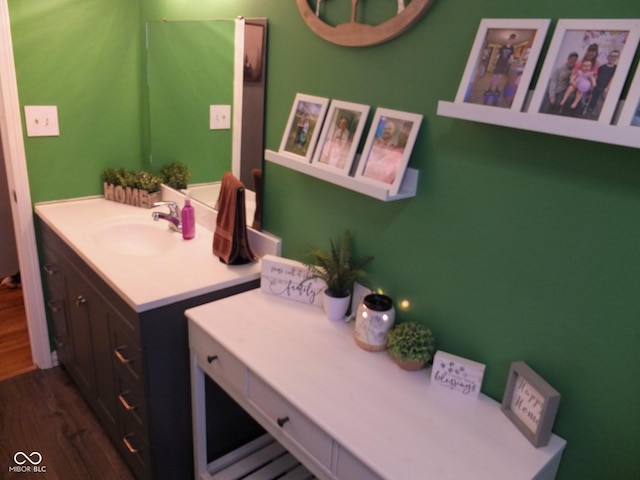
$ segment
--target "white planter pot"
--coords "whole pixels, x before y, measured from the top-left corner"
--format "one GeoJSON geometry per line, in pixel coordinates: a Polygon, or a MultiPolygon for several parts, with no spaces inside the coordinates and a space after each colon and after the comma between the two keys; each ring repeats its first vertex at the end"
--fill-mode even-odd
{"type": "Polygon", "coordinates": [[[323,305],[325,313],[330,320],[335,321],[344,319],[350,303],[351,295],[344,297],[333,297],[327,294],[326,290],[323,294],[323,305]]]}

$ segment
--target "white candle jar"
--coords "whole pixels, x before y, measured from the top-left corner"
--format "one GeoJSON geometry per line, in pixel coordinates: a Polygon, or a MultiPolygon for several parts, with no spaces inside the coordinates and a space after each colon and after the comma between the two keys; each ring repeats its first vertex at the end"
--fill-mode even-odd
{"type": "Polygon", "coordinates": [[[356,343],[362,348],[369,351],[381,351],[386,349],[388,333],[393,326],[395,321],[395,311],[391,298],[385,295],[377,294],[369,294],[363,299],[363,303],[359,306],[356,314],[355,339],[356,343]]]}

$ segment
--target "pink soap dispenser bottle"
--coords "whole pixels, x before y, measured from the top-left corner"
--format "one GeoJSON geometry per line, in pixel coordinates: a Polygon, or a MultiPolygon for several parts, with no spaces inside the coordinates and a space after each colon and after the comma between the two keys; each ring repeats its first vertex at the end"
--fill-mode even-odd
{"type": "Polygon", "coordinates": [[[195,237],[195,212],[190,200],[188,191],[185,198],[185,202],[181,212],[182,234],[184,239],[187,240],[191,239],[195,237]]]}

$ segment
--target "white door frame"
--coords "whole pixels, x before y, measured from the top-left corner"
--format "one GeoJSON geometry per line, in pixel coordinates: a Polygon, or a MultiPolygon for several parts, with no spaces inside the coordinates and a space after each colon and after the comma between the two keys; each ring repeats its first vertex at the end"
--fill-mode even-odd
{"type": "Polygon", "coordinates": [[[39,368],[49,368],[53,366],[42,288],[31,197],[30,192],[19,103],[8,7],[7,0],[0,0],[0,126],[8,185],[11,199],[11,207],[17,247],[19,264],[33,361],[39,368]]]}

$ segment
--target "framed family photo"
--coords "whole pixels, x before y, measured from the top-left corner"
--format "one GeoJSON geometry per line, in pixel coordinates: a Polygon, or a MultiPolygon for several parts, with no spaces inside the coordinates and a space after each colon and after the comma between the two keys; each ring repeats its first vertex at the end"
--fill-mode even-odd
{"type": "Polygon", "coordinates": [[[295,98],[288,120],[281,143],[279,153],[310,162],[312,157],[324,117],[328,106],[329,100],[325,98],[298,93],[295,98]]]}
{"type": "Polygon", "coordinates": [[[381,108],[377,108],[369,132],[356,173],[355,178],[366,182],[389,187],[389,195],[396,195],[399,191],[402,180],[422,122],[422,115],[381,108]]]}
{"type": "Polygon", "coordinates": [[[482,19],[455,99],[455,103],[470,103],[520,111],[527,95],[529,85],[550,23],[549,19],[482,19]]]}
{"type": "Polygon", "coordinates": [[[557,391],[524,362],[518,361],[511,364],[501,407],[502,411],[530,442],[537,448],[547,445],[550,439],[561,396],[557,391]]]}
{"type": "Polygon", "coordinates": [[[369,106],[346,102],[338,100],[332,100],[325,120],[313,158],[313,164],[322,168],[326,168],[345,175],[349,175],[364,128],[370,108],[369,106]]]}
{"type": "Polygon", "coordinates": [[[611,20],[607,19],[560,19],[557,24],[530,105],[529,112],[563,116],[593,121],[610,125],[634,56],[640,36],[640,19],[611,20]]]}
{"type": "Polygon", "coordinates": [[[640,66],[636,70],[635,75],[630,86],[628,94],[618,121],[617,125],[622,126],[640,126],[640,66]]]}

